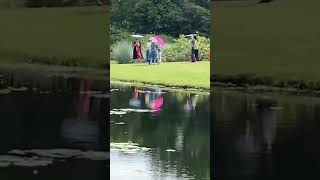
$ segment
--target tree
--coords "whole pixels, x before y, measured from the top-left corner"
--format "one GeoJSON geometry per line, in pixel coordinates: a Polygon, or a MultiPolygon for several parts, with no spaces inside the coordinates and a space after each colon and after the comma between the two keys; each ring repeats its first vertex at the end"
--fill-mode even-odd
{"type": "Polygon", "coordinates": [[[112,0],[111,18],[111,22],[114,27],[126,29],[131,32],[144,33],[151,33],[162,34],[162,33],[178,37],[180,34],[193,33],[196,31],[209,35],[209,18],[210,14],[209,9],[209,1],[205,0],[196,1],[194,0],[123,0],[112,0]],[[197,4],[193,3],[197,1],[197,4]]]}

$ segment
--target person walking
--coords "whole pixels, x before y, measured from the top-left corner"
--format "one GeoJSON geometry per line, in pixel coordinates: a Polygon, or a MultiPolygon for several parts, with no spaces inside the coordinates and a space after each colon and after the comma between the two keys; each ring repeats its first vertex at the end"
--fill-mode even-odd
{"type": "Polygon", "coordinates": [[[198,43],[197,38],[196,36],[192,36],[191,41],[190,41],[192,46],[191,55],[191,61],[194,62],[199,61],[199,56],[198,43]]]}
{"type": "Polygon", "coordinates": [[[158,44],[157,46],[156,41],[157,40],[153,39],[151,44],[150,51],[150,58],[151,64],[158,63],[158,44]]]}
{"type": "Polygon", "coordinates": [[[151,63],[150,58],[151,44],[151,40],[149,39],[147,43],[147,45],[146,49],[147,47],[146,52],[146,61],[149,65],[151,63]]]}
{"type": "Polygon", "coordinates": [[[141,60],[144,59],[143,57],[141,43],[139,40],[137,40],[134,42],[133,53],[133,58],[136,62],[140,62],[141,64],[141,60]]]}
{"type": "Polygon", "coordinates": [[[158,50],[158,64],[160,64],[162,59],[162,56],[163,48],[159,47],[158,50]]]}

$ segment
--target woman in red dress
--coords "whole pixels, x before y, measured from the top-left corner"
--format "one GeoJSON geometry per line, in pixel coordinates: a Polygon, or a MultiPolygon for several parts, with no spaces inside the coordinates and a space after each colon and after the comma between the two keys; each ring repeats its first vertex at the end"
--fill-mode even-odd
{"type": "Polygon", "coordinates": [[[137,62],[141,62],[142,59],[145,59],[143,57],[141,44],[139,40],[136,40],[134,44],[133,51],[133,59],[137,62]]]}

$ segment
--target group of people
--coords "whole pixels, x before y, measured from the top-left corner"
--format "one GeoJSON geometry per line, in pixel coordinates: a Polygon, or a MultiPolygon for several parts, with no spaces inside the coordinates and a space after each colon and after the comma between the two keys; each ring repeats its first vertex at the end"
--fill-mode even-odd
{"type": "MultiPolygon", "coordinates": [[[[161,63],[163,48],[159,46],[154,38],[150,38],[147,43],[146,58],[146,62],[149,64],[159,64],[161,63]]],[[[133,58],[136,62],[141,63],[144,58],[143,56],[142,49],[142,45],[140,41],[140,40],[137,39],[134,43],[133,46],[133,58]]]]}
{"type": "MultiPolygon", "coordinates": [[[[146,62],[149,64],[160,64],[162,59],[163,47],[160,47],[157,43],[156,39],[154,38],[150,38],[147,43],[146,56],[146,62]]],[[[133,44],[133,58],[137,63],[141,63],[144,58],[142,51],[142,45],[140,41],[140,40],[137,39],[133,44]]],[[[199,56],[199,48],[198,50],[199,44],[196,36],[192,36],[189,42],[190,42],[191,46],[192,46],[191,53],[191,62],[193,62],[200,61],[199,56]]]]}

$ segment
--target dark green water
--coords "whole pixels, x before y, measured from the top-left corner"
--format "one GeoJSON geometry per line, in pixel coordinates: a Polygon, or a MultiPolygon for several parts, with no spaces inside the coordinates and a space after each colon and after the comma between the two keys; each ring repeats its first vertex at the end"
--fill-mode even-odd
{"type": "Polygon", "coordinates": [[[111,85],[110,139],[111,143],[110,156],[111,165],[110,170],[112,180],[135,179],[143,180],[158,179],[166,179],[170,180],[179,179],[209,179],[210,175],[210,143],[210,125],[209,112],[210,108],[209,104],[210,100],[209,95],[199,95],[182,92],[171,92],[155,88],[111,85]],[[116,143],[127,143],[129,142],[136,143],[136,147],[132,149],[123,147],[118,147],[116,143]],[[159,106],[152,111],[152,104],[157,101],[159,106]],[[164,102],[160,108],[159,102],[164,102]],[[140,147],[149,148],[145,150],[140,147]]]}
{"type": "Polygon", "coordinates": [[[283,180],[320,179],[320,146],[319,142],[320,134],[320,99],[318,98],[277,95],[253,95],[235,92],[214,92],[212,96],[212,126],[212,145],[213,149],[212,154],[213,178],[217,180],[283,180]]]}
{"type": "Polygon", "coordinates": [[[0,180],[41,179],[51,180],[64,179],[82,179],[103,180],[110,179],[108,174],[109,168],[108,154],[107,150],[109,145],[108,134],[108,119],[107,108],[109,103],[106,94],[106,82],[87,79],[80,79],[57,77],[48,77],[37,74],[27,74],[23,72],[12,74],[7,73],[1,75],[0,82],[0,112],[1,116],[0,137],[0,180]]]}

